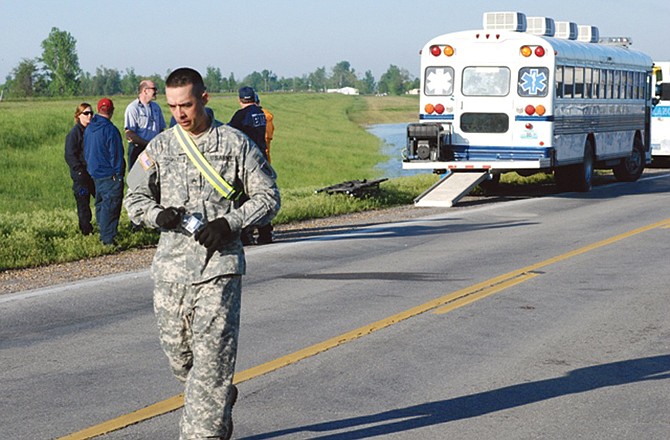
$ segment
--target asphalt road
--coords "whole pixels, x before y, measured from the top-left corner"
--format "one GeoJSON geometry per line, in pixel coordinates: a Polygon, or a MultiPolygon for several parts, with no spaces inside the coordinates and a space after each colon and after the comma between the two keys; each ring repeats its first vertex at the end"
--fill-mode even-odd
{"type": "MultiPolygon", "coordinates": [[[[661,172],[634,183],[601,185],[588,194],[571,193],[448,210],[438,215],[341,233],[248,249],[248,275],[244,278],[242,323],[237,376],[240,394],[234,413],[237,439],[474,439],[670,439],[670,259],[670,175],[661,172]]],[[[181,391],[159,347],[151,306],[151,279],[140,271],[61,287],[0,296],[0,439],[43,439],[64,437],[112,420],[103,430],[120,427],[101,439],[177,439],[180,409],[129,426],[134,411],[149,406],[148,413],[163,413],[150,405],[160,402],[169,408],[181,391]]],[[[81,432],[68,438],[86,438],[81,432]]]]}

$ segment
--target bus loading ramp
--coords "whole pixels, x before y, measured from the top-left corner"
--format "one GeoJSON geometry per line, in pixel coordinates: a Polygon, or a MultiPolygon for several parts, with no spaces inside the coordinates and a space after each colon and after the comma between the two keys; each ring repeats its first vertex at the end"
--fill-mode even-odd
{"type": "Polygon", "coordinates": [[[451,207],[472,190],[476,185],[489,178],[487,170],[483,172],[451,172],[437,182],[413,200],[416,207],[451,207]]]}

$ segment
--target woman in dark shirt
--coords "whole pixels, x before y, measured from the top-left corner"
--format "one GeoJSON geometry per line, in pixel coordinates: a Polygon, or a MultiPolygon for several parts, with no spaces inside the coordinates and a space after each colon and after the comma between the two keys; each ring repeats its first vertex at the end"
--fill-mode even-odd
{"type": "Polygon", "coordinates": [[[76,202],[79,221],[79,228],[83,235],[87,235],[91,234],[93,228],[91,223],[92,215],[90,205],[91,197],[95,197],[95,188],[93,180],[87,171],[86,164],[84,157],[83,139],[84,131],[90,122],[93,116],[93,111],[91,105],[85,102],[78,105],[75,111],[74,118],[75,124],[66,137],[65,142],[65,159],[70,169],[70,174],[73,181],[73,191],[76,202]]]}

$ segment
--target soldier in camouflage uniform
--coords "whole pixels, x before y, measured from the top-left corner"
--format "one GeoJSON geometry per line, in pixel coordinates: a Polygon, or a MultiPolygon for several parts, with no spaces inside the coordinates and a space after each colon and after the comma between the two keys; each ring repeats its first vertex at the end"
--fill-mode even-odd
{"type": "Polygon", "coordinates": [[[128,179],[128,191],[124,203],[131,220],[161,230],[161,236],[152,266],[152,274],[155,283],[154,306],[159,328],[161,343],[176,377],[185,383],[184,403],[180,439],[229,439],[232,434],[232,406],[237,396],[237,389],[232,383],[236,356],[240,311],[241,277],[245,271],[245,262],[240,232],[245,226],[268,223],[279,210],[280,199],[275,180],[276,175],[259,150],[240,132],[211,118],[204,109],[208,99],[202,78],[194,69],[180,68],[171,73],[166,82],[166,94],[168,105],[178,125],[160,134],[149,143],[128,179]],[[180,128],[193,139],[197,148],[226,181],[249,197],[249,201],[238,207],[234,201],[221,195],[203,176],[186,155],[177,137],[180,128]],[[192,236],[180,225],[185,213],[201,218],[204,226],[192,236]]]}

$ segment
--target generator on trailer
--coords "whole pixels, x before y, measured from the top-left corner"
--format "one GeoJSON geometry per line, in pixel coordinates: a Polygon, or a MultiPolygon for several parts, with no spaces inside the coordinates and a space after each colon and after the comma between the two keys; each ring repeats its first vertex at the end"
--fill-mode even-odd
{"type": "Polygon", "coordinates": [[[598,28],[569,22],[557,22],[547,17],[526,17],[522,12],[490,12],[483,15],[483,29],[443,34],[429,41],[421,51],[421,79],[419,122],[407,125],[407,144],[403,154],[403,169],[427,169],[447,176],[414,201],[418,206],[450,206],[477,184],[484,181],[496,182],[501,173],[512,171],[525,175],[541,172],[553,172],[558,184],[568,190],[587,191],[591,190],[593,170],[597,168],[612,168],[618,180],[633,181],[639,178],[650,158],[651,75],[653,62],[646,54],[630,49],[630,38],[600,38],[598,28]]]}

